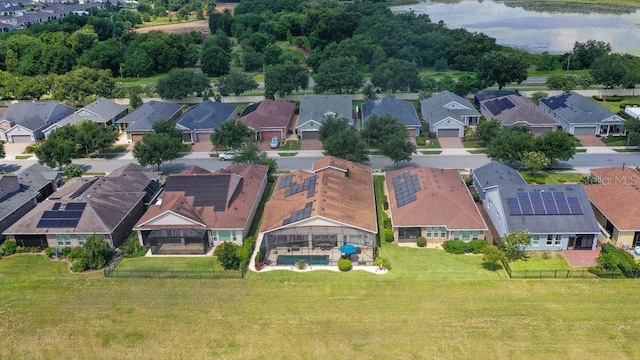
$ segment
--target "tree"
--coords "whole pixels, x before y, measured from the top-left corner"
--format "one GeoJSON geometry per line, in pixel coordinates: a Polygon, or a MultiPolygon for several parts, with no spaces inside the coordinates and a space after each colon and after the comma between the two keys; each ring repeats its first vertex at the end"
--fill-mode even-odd
{"type": "Polygon", "coordinates": [[[524,164],[526,169],[527,169],[533,173],[537,173],[542,169],[547,167],[552,164],[550,160],[543,152],[537,151],[528,151],[523,154],[522,160],[524,164]]]}
{"type": "Polygon", "coordinates": [[[237,253],[241,247],[233,242],[225,242],[215,248],[214,254],[218,259],[220,263],[225,270],[238,270],[242,264],[241,265],[241,260],[237,253]]]}
{"type": "Polygon", "coordinates": [[[75,139],[79,146],[84,149],[86,154],[89,154],[95,152],[99,152],[111,146],[118,138],[118,134],[114,128],[98,124],[89,120],[80,122],[77,126],[77,130],[75,139]]]}
{"type": "Polygon", "coordinates": [[[64,173],[63,173],[65,177],[70,178],[81,177],[84,172],[84,170],[79,165],[75,164],[70,164],[65,168],[64,173]]]}
{"type": "Polygon", "coordinates": [[[399,90],[404,90],[415,91],[420,89],[422,85],[417,66],[413,63],[406,60],[392,59],[391,59],[377,67],[373,74],[371,81],[374,85],[384,91],[391,91],[393,94],[399,90]]]}
{"type": "Polygon", "coordinates": [[[314,91],[317,93],[322,93],[329,91],[339,94],[343,93],[355,93],[362,85],[363,77],[358,68],[357,58],[352,57],[338,57],[329,59],[322,63],[314,77],[315,82],[314,91]]]}
{"type": "Polygon", "coordinates": [[[180,131],[175,128],[175,123],[170,120],[162,120],[155,123],[153,127],[153,132],[145,134],[140,142],[134,144],[133,154],[135,159],[143,166],[156,165],[159,171],[162,163],[176,159],[182,149],[182,135],[180,131]]]}
{"type": "Polygon", "coordinates": [[[238,72],[233,71],[227,75],[220,77],[218,89],[219,87],[220,92],[223,96],[227,96],[231,94],[239,95],[250,90],[256,89],[258,85],[255,81],[250,75],[246,74],[242,74],[238,72]]]}
{"type": "Polygon", "coordinates": [[[507,260],[511,262],[524,257],[524,248],[531,245],[531,237],[529,233],[525,230],[517,230],[510,233],[503,237],[499,247],[504,253],[507,260]]]}
{"type": "Polygon", "coordinates": [[[403,127],[402,131],[397,130],[385,136],[384,141],[380,146],[381,152],[383,155],[389,158],[399,167],[399,161],[410,161],[414,152],[416,152],[416,147],[410,140],[407,131],[403,127]]]}
{"type": "Polygon", "coordinates": [[[534,142],[534,148],[538,151],[543,153],[552,163],[558,160],[566,161],[572,158],[575,154],[576,150],[575,151],[576,142],[575,138],[571,135],[563,131],[550,131],[536,138],[534,142]]]}
{"type": "Polygon", "coordinates": [[[51,77],[47,75],[38,75],[31,77],[29,76],[21,77],[15,83],[14,94],[16,99],[30,99],[39,100],[44,95],[50,92],[53,84],[52,85],[51,77]]]}
{"type": "Polygon", "coordinates": [[[76,103],[83,103],[88,97],[92,96],[105,97],[109,98],[112,92],[115,87],[115,83],[109,70],[100,70],[81,67],[73,70],[63,75],[58,76],[54,84],[52,94],[53,98],[60,101],[72,101],[76,103]]]}
{"type": "Polygon", "coordinates": [[[229,120],[224,122],[221,126],[214,130],[210,137],[213,145],[217,147],[236,149],[240,148],[244,142],[254,138],[254,132],[245,124],[238,120],[229,120]]]}
{"type": "Polygon", "coordinates": [[[120,66],[124,57],[124,48],[122,44],[114,39],[109,39],[105,41],[99,42],[93,47],[84,52],[78,60],[78,65],[98,69],[107,69],[111,71],[112,76],[118,76],[120,70],[120,66]]]}
{"type": "Polygon", "coordinates": [[[500,129],[493,138],[487,145],[487,153],[488,157],[495,161],[506,161],[512,163],[521,161],[525,152],[533,150],[533,137],[530,133],[519,131],[518,129],[509,128],[505,129],[500,129]]]}
{"type": "Polygon", "coordinates": [[[364,87],[362,91],[362,93],[364,97],[363,101],[372,101],[377,99],[377,93],[374,87],[371,83],[367,83],[364,87]]]}
{"type": "Polygon", "coordinates": [[[231,31],[233,23],[233,18],[228,8],[221,12],[214,11],[209,12],[209,18],[208,22],[210,31],[214,35],[218,30],[222,30],[228,37],[232,35],[231,31]]]}
{"type": "Polygon", "coordinates": [[[268,172],[268,176],[270,176],[276,172],[278,168],[278,165],[276,160],[268,156],[266,152],[260,150],[258,142],[254,140],[251,140],[244,143],[240,149],[240,153],[232,161],[237,164],[250,164],[265,165],[269,167],[268,172]]]}
{"type": "Polygon", "coordinates": [[[487,144],[493,139],[502,128],[502,127],[499,121],[495,119],[489,120],[481,120],[478,124],[476,128],[476,134],[475,132],[477,138],[483,141],[487,144]]]}
{"type": "Polygon", "coordinates": [[[89,25],[85,25],[84,27],[76,31],[68,37],[67,42],[76,53],[80,55],[87,50],[93,46],[98,42],[98,36],[93,27],[89,25]]]}
{"type": "Polygon", "coordinates": [[[264,48],[263,53],[263,58],[264,64],[268,66],[278,64],[280,60],[280,56],[282,55],[283,51],[281,47],[275,44],[269,44],[264,48]]]}
{"type": "Polygon", "coordinates": [[[143,100],[142,99],[138,93],[132,92],[130,96],[129,97],[129,109],[132,111],[136,109],[142,105],[143,104],[143,100]]]}
{"type": "Polygon", "coordinates": [[[209,80],[204,74],[196,74],[189,70],[183,69],[172,69],[167,75],[160,78],[155,89],[162,98],[171,99],[180,99],[186,97],[190,94],[195,93],[200,94],[210,87],[209,80]]]}
{"type": "Polygon", "coordinates": [[[404,130],[406,131],[405,127],[394,117],[390,115],[379,116],[375,114],[369,117],[362,130],[362,136],[366,139],[368,143],[381,144],[385,141],[385,137],[389,134],[392,134],[404,130]]]}
{"type": "MultiPolygon", "coordinates": [[[[637,140],[640,136],[640,121],[636,119],[632,118],[628,119],[624,121],[622,129],[627,133],[627,147],[628,147],[631,140],[637,140]]],[[[638,148],[640,148],[640,140],[638,143],[638,148]]]]}
{"type": "Polygon", "coordinates": [[[540,99],[542,99],[548,97],[548,93],[539,91],[532,93],[531,95],[531,99],[537,106],[539,103],[540,99]]]}
{"type": "Polygon", "coordinates": [[[347,119],[341,118],[327,117],[321,125],[319,129],[319,141],[323,142],[329,139],[336,134],[347,129],[351,126],[347,119]]]}
{"type": "Polygon", "coordinates": [[[305,89],[308,87],[309,75],[307,69],[299,65],[291,63],[286,63],[282,64],[278,64],[267,67],[265,74],[265,97],[273,100],[275,93],[282,97],[287,95],[299,89],[305,89]]]}
{"type": "Polygon", "coordinates": [[[5,146],[6,142],[4,141],[0,141],[0,158],[5,158],[6,156],[5,146]]]}
{"type": "Polygon", "coordinates": [[[511,55],[507,55],[497,52],[491,52],[483,56],[478,63],[476,70],[477,79],[482,88],[491,87],[494,83],[498,84],[499,89],[512,82],[520,83],[527,79],[527,64],[518,57],[511,55]]]}
{"type": "Polygon", "coordinates": [[[210,37],[202,44],[201,55],[201,68],[203,72],[210,76],[221,76],[229,73],[231,61],[231,56],[230,52],[225,50],[221,47],[216,45],[210,37]]]}
{"type": "Polygon", "coordinates": [[[77,150],[77,146],[75,139],[76,128],[71,125],[66,125],[61,128],[54,130],[40,146],[36,148],[35,154],[38,159],[38,162],[51,168],[57,168],[62,171],[62,167],[66,165],[71,164],[73,156],[77,150]]]}
{"type": "Polygon", "coordinates": [[[574,44],[573,52],[574,58],[571,62],[577,62],[580,66],[577,68],[585,69],[590,68],[592,64],[596,59],[606,55],[611,52],[611,48],[610,44],[602,41],[589,40],[584,43],[576,42],[574,44]]]}
{"type": "Polygon", "coordinates": [[[124,63],[123,61],[122,68],[123,76],[136,77],[147,77],[153,74],[154,70],[154,61],[152,57],[143,49],[138,48],[132,52],[125,54],[124,63]]]}
{"type": "Polygon", "coordinates": [[[359,132],[354,128],[347,124],[347,127],[341,129],[336,132],[334,131],[332,135],[325,140],[322,141],[323,148],[328,155],[355,162],[364,162],[369,160],[366,143],[359,132]]]}
{"type": "Polygon", "coordinates": [[[590,68],[590,74],[595,82],[603,85],[608,88],[613,88],[618,86],[627,87],[634,87],[638,80],[638,67],[633,59],[627,55],[613,54],[602,56],[593,61],[590,68]]]}
{"type": "Polygon", "coordinates": [[[503,251],[494,246],[490,245],[485,248],[483,254],[483,264],[491,270],[494,271],[497,269],[501,261],[504,257],[503,251]]]}
{"type": "Polygon", "coordinates": [[[262,54],[257,52],[251,47],[247,47],[242,53],[242,58],[241,56],[243,70],[246,72],[262,71],[264,64],[264,58],[262,54]]]}
{"type": "Polygon", "coordinates": [[[86,259],[87,269],[101,269],[106,265],[113,255],[113,251],[108,243],[101,236],[93,235],[87,238],[83,246],[85,253],[86,259]]]}

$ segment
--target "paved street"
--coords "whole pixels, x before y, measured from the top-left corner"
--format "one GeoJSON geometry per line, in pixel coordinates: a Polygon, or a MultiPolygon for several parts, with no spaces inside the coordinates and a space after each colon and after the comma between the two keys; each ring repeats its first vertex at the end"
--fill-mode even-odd
{"type": "MultiPolygon", "coordinates": [[[[634,167],[640,166],[640,154],[634,153],[618,153],[594,154],[583,153],[575,155],[569,162],[560,162],[560,166],[569,168],[573,167],[579,171],[583,172],[590,168],[599,167],[618,166],[623,164],[634,167]]],[[[401,163],[400,166],[427,166],[441,168],[468,169],[481,166],[489,162],[488,156],[481,154],[475,155],[415,155],[410,163],[401,163]]],[[[191,154],[187,157],[176,160],[162,165],[161,170],[168,172],[179,171],[193,165],[199,166],[209,170],[227,167],[231,162],[222,162],[215,158],[210,158],[207,153],[198,154],[198,157],[191,154]]],[[[311,169],[313,161],[322,157],[320,151],[301,153],[294,157],[281,157],[277,158],[280,170],[289,171],[299,169],[311,169]]],[[[85,159],[77,159],[73,162],[80,165],[87,171],[98,172],[109,172],[123,165],[135,161],[129,158],[119,159],[107,160],[85,159]]],[[[0,172],[14,172],[36,162],[35,158],[28,160],[0,160],[0,172]]],[[[395,166],[390,160],[382,156],[371,156],[370,164],[374,170],[395,168],[395,166]]]]}

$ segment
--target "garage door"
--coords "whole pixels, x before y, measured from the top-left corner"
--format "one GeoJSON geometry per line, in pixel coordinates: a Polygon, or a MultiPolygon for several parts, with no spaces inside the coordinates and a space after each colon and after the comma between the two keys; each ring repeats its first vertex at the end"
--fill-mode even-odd
{"type": "Polygon", "coordinates": [[[15,143],[25,143],[32,142],[31,136],[29,135],[15,135],[11,136],[11,141],[15,143]]]}
{"type": "Polygon", "coordinates": [[[196,133],[196,142],[205,141],[211,140],[210,139],[210,135],[211,137],[212,132],[207,132],[205,133],[196,133]]]}
{"type": "Polygon", "coordinates": [[[270,142],[272,138],[276,136],[281,137],[281,132],[279,131],[262,131],[260,136],[261,142],[270,142]]]}
{"type": "Polygon", "coordinates": [[[596,127],[594,126],[592,127],[575,127],[574,130],[574,135],[595,135],[596,133],[596,127]]]}
{"type": "Polygon", "coordinates": [[[138,142],[142,140],[143,136],[143,134],[132,134],[131,137],[132,142],[138,142]]]}
{"type": "Polygon", "coordinates": [[[439,129],[437,135],[437,137],[459,137],[459,129],[439,129]]]}
{"type": "Polygon", "coordinates": [[[319,131],[305,131],[301,132],[301,138],[304,139],[319,139],[319,131]]]}

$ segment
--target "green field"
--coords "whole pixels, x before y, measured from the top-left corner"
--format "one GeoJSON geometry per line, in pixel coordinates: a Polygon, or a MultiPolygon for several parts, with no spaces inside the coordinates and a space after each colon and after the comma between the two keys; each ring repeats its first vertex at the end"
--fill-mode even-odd
{"type": "Polygon", "coordinates": [[[223,270],[215,257],[140,257],[136,258],[126,258],[121,260],[117,267],[118,270],[135,270],[158,271],[173,270],[177,271],[190,270],[200,271],[207,270],[223,270]]]}
{"type": "Polygon", "coordinates": [[[538,184],[554,184],[575,183],[579,183],[583,175],[579,173],[567,172],[562,172],[548,173],[544,172],[535,174],[530,174],[526,172],[521,172],[522,177],[529,183],[534,182],[538,184]]]}
{"type": "Polygon", "coordinates": [[[393,269],[387,276],[362,272],[338,273],[318,271],[303,274],[284,271],[249,274],[246,280],[173,280],[104,278],[100,272],[89,275],[68,273],[66,263],[48,261],[45,257],[17,256],[0,259],[0,330],[2,358],[153,359],[351,358],[396,359],[425,358],[452,359],[470,358],[535,359],[635,359],[640,357],[636,340],[640,334],[640,318],[636,311],[640,282],[632,280],[507,280],[503,271],[494,273],[482,269],[480,256],[451,255],[437,250],[400,248],[385,244],[382,254],[391,259],[393,269]]]}
{"type": "Polygon", "coordinates": [[[537,251],[528,253],[525,259],[515,261],[509,264],[510,268],[515,271],[522,270],[570,270],[572,268],[561,254],[556,252],[547,252],[537,251]],[[547,258],[544,257],[546,253],[547,258]]]}

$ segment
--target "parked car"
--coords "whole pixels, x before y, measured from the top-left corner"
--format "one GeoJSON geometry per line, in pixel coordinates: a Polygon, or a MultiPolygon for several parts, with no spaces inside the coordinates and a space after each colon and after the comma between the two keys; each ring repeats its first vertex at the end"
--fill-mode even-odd
{"type": "Polygon", "coordinates": [[[278,136],[275,136],[271,139],[270,144],[270,148],[273,149],[277,149],[280,145],[280,140],[278,136]]]}
{"type": "Polygon", "coordinates": [[[219,154],[219,160],[221,161],[232,160],[241,153],[239,152],[241,151],[236,150],[229,150],[219,154]]]}

